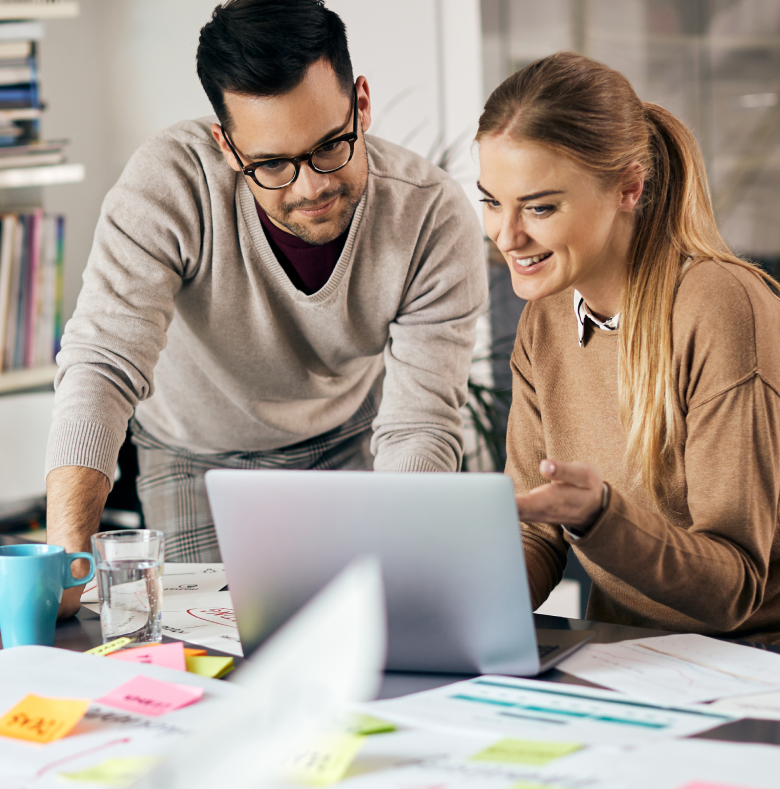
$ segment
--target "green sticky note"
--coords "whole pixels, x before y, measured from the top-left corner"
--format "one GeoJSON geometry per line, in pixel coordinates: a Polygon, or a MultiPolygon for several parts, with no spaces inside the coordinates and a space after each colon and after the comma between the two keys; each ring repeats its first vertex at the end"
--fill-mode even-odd
{"type": "Polygon", "coordinates": [[[110,758],[92,767],[74,773],[59,773],[58,777],[70,781],[95,784],[113,787],[125,787],[129,786],[151,770],[160,761],[160,757],[122,757],[118,758],[110,758]]]}
{"type": "Polygon", "coordinates": [[[364,738],[356,734],[343,733],[329,734],[320,737],[313,747],[297,752],[285,765],[284,775],[285,779],[295,784],[310,786],[329,786],[342,780],[363,744],[364,738]]]}
{"type": "Polygon", "coordinates": [[[482,751],[471,757],[472,760],[498,762],[540,766],[581,749],[583,744],[575,743],[535,741],[506,738],[495,743],[482,751]]]}
{"type": "Polygon", "coordinates": [[[396,726],[388,722],[370,715],[355,712],[348,715],[343,724],[343,731],[354,735],[367,736],[396,731],[396,726]]]}
{"type": "Polygon", "coordinates": [[[210,656],[185,656],[186,668],[188,672],[194,673],[201,676],[212,678],[221,678],[234,669],[234,662],[232,657],[210,656]]]}

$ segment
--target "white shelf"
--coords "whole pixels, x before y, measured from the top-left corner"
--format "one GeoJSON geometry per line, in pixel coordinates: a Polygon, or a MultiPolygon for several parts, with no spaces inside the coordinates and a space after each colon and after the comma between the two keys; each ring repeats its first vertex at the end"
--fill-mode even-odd
{"type": "Polygon", "coordinates": [[[83,181],[85,177],[85,167],[81,164],[59,164],[54,165],[18,168],[0,169],[0,189],[24,187],[29,187],[76,183],[83,181]]]}
{"type": "Polygon", "coordinates": [[[64,18],[70,18],[78,16],[80,10],[78,2],[0,2],[0,20],[18,20],[64,18]]]}
{"type": "Polygon", "coordinates": [[[52,384],[56,375],[58,369],[57,365],[53,364],[34,368],[9,371],[0,373],[0,393],[7,393],[52,384]]]}

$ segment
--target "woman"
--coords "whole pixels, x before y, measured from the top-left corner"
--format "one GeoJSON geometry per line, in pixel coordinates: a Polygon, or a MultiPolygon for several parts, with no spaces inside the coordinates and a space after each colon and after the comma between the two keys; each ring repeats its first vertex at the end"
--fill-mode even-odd
{"type": "Polygon", "coordinates": [[[780,642],[780,304],[762,271],[730,252],[715,226],[701,155],[691,133],[665,109],[639,100],[624,77],[603,65],[571,53],[559,53],[531,65],[506,80],[489,98],[479,124],[480,180],[487,231],[509,264],[515,294],[528,301],[520,322],[513,357],[513,403],[509,421],[507,471],[514,480],[534,606],[540,605],[559,581],[571,546],[594,582],[587,617],[608,622],[780,642]]]}

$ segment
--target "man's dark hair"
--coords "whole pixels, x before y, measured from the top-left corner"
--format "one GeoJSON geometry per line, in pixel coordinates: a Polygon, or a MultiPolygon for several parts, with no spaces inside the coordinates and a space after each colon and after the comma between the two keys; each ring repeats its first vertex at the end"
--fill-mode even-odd
{"type": "Polygon", "coordinates": [[[254,96],[278,96],[293,90],[303,79],[308,68],[323,57],[329,61],[345,94],[352,91],[353,77],[345,26],[338,15],[324,7],[322,0],[229,0],[214,9],[211,20],[201,29],[196,59],[198,76],[221,124],[230,130],[231,120],[224,99],[225,92],[254,96]]]}

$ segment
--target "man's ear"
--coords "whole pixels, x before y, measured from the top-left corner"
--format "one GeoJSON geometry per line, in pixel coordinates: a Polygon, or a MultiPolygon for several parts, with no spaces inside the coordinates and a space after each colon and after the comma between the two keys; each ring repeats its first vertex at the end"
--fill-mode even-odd
{"type": "Polygon", "coordinates": [[[356,89],[360,122],[364,133],[368,130],[371,124],[371,103],[369,87],[365,76],[359,76],[356,82],[356,89]]]}
{"type": "Polygon", "coordinates": [[[627,211],[632,211],[636,209],[644,189],[645,173],[644,169],[640,162],[634,161],[628,166],[624,172],[622,180],[620,210],[627,211]]]}
{"type": "Polygon", "coordinates": [[[223,133],[221,125],[217,123],[213,123],[211,126],[211,132],[225,158],[228,165],[236,172],[241,172],[241,170],[236,159],[226,141],[223,133]]]}

